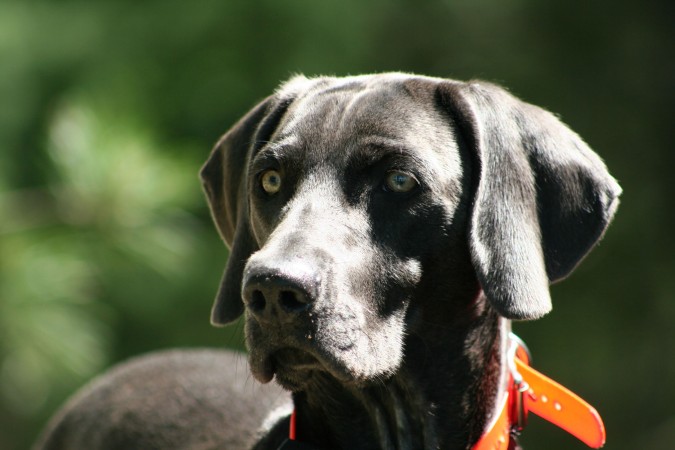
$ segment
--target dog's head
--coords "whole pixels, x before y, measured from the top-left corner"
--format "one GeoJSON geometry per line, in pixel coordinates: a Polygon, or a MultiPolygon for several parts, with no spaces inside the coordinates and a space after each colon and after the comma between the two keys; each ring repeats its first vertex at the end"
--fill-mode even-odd
{"type": "Polygon", "coordinates": [[[241,119],[217,144],[201,173],[214,220],[231,253],[212,313],[213,324],[225,324],[246,313],[246,332],[252,370],[259,381],[268,381],[274,376],[289,389],[299,389],[313,371],[324,371],[345,382],[365,382],[391,375],[399,366],[412,317],[422,314],[431,302],[468,302],[482,289],[494,309],[509,319],[536,319],[551,310],[549,284],[568,275],[601,236],[614,214],[620,189],[601,161],[579,137],[548,112],[518,100],[501,88],[482,82],[468,83],[398,74],[387,74],[344,78],[294,78],[241,119]]]}

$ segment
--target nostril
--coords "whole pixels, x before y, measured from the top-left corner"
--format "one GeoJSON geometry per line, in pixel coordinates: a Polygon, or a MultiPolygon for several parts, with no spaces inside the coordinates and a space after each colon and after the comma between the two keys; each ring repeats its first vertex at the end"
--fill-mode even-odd
{"type": "Polygon", "coordinates": [[[308,307],[308,303],[303,295],[289,290],[282,290],[279,295],[279,302],[283,309],[289,312],[298,312],[308,307]]]}
{"type": "MultiPolygon", "coordinates": [[[[242,285],[241,296],[247,310],[255,320],[268,324],[290,322],[312,309],[320,291],[320,278],[312,266],[308,266],[295,262],[285,264],[282,269],[268,266],[262,263],[249,263],[250,267],[246,268],[242,285]]],[[[304,320],[301,316],[298,320],[304,320]]]]}
{"type": "Polygon", "coordinates": [[[249,303],[249,308],[255,312],[261,312],[265,309],[266,305],[266,300],[264,294],[259,290],[254,290],[251,295],[251,299],[249,303]]]}

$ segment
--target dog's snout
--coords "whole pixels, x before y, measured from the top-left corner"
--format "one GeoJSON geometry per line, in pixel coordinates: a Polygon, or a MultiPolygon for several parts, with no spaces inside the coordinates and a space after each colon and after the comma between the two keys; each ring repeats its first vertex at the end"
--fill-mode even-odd
{"type": "Polygon", "coordinates": [[[259,321],[270,322],[286,322],[291,321],[301,313],[309,309],[316,300],[318,294],[319,282],[316,275],[305,270],[293,273],[286,273],[279,270],[262,266],[249,268],[244,281],[243,292],[243,298],[247,308],[259,321]]]}

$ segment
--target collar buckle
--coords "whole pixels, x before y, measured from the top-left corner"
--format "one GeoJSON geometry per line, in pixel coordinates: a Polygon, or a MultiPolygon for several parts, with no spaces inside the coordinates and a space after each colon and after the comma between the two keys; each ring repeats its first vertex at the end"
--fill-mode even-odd
{"type": "Polygon", "coordinates": [[[508,393],[510,398],[509,403],[509,412],[511,424],[511,432],[516,435],[522,431],[527,422],[527,414],[531,412],[568,432],[592,448],[599,448],[604,444],[606,435],[603,422],[596,410],[586,402],[575,394],[531,367],[531,360],[528,349],[519,338],[511,333],[507,355],[507,361],[510,378],[508,393]]]}
{"type": "Polygon", "coordinates": [[[523,341],[515,333],[509,332],[509,347],[507,353],[507,363],[510,375],[510,384],[509,388],[510,408],[511,433],[517,436],[522,432],[527,424],[528,411],[525,404],[524,394],[530,389],[529,384],[525,381],[522,375],[517,369],[516,358],[530,365],[532,359],[530,351],[523,341]]]}

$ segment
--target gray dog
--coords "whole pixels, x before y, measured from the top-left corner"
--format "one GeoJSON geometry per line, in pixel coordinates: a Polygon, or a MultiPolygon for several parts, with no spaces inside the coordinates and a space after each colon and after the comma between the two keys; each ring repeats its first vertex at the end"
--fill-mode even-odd
{"type": "Polygon", "coordinates": [[[394,73],[343,78],[293,78],[241,119],[217,144],[201,173],[215,223],[231,253],[212,313],[212,323],[222,326],[245,314],[249,366],[232,352],[171,352],[145,357],[114,369],[83,390],[52,420],[37,447],[46,449],[179,448],[467,449],[477,442],[498,414],[507,387],[510,320],[537,319],[551,310],[549,284],[566,277],[602,236],[617,207],[620,189],[596,154],[575,134],[550,113],[519,100],[500,88],[484,82],[463,82],[394,73]],[[293,399],[273,385],[258,385],[246,376],[248,370],[263,384],[275,379],[293,399]],[[290,409],[294,409],[295,441],[288,441],[290,409]]]}

